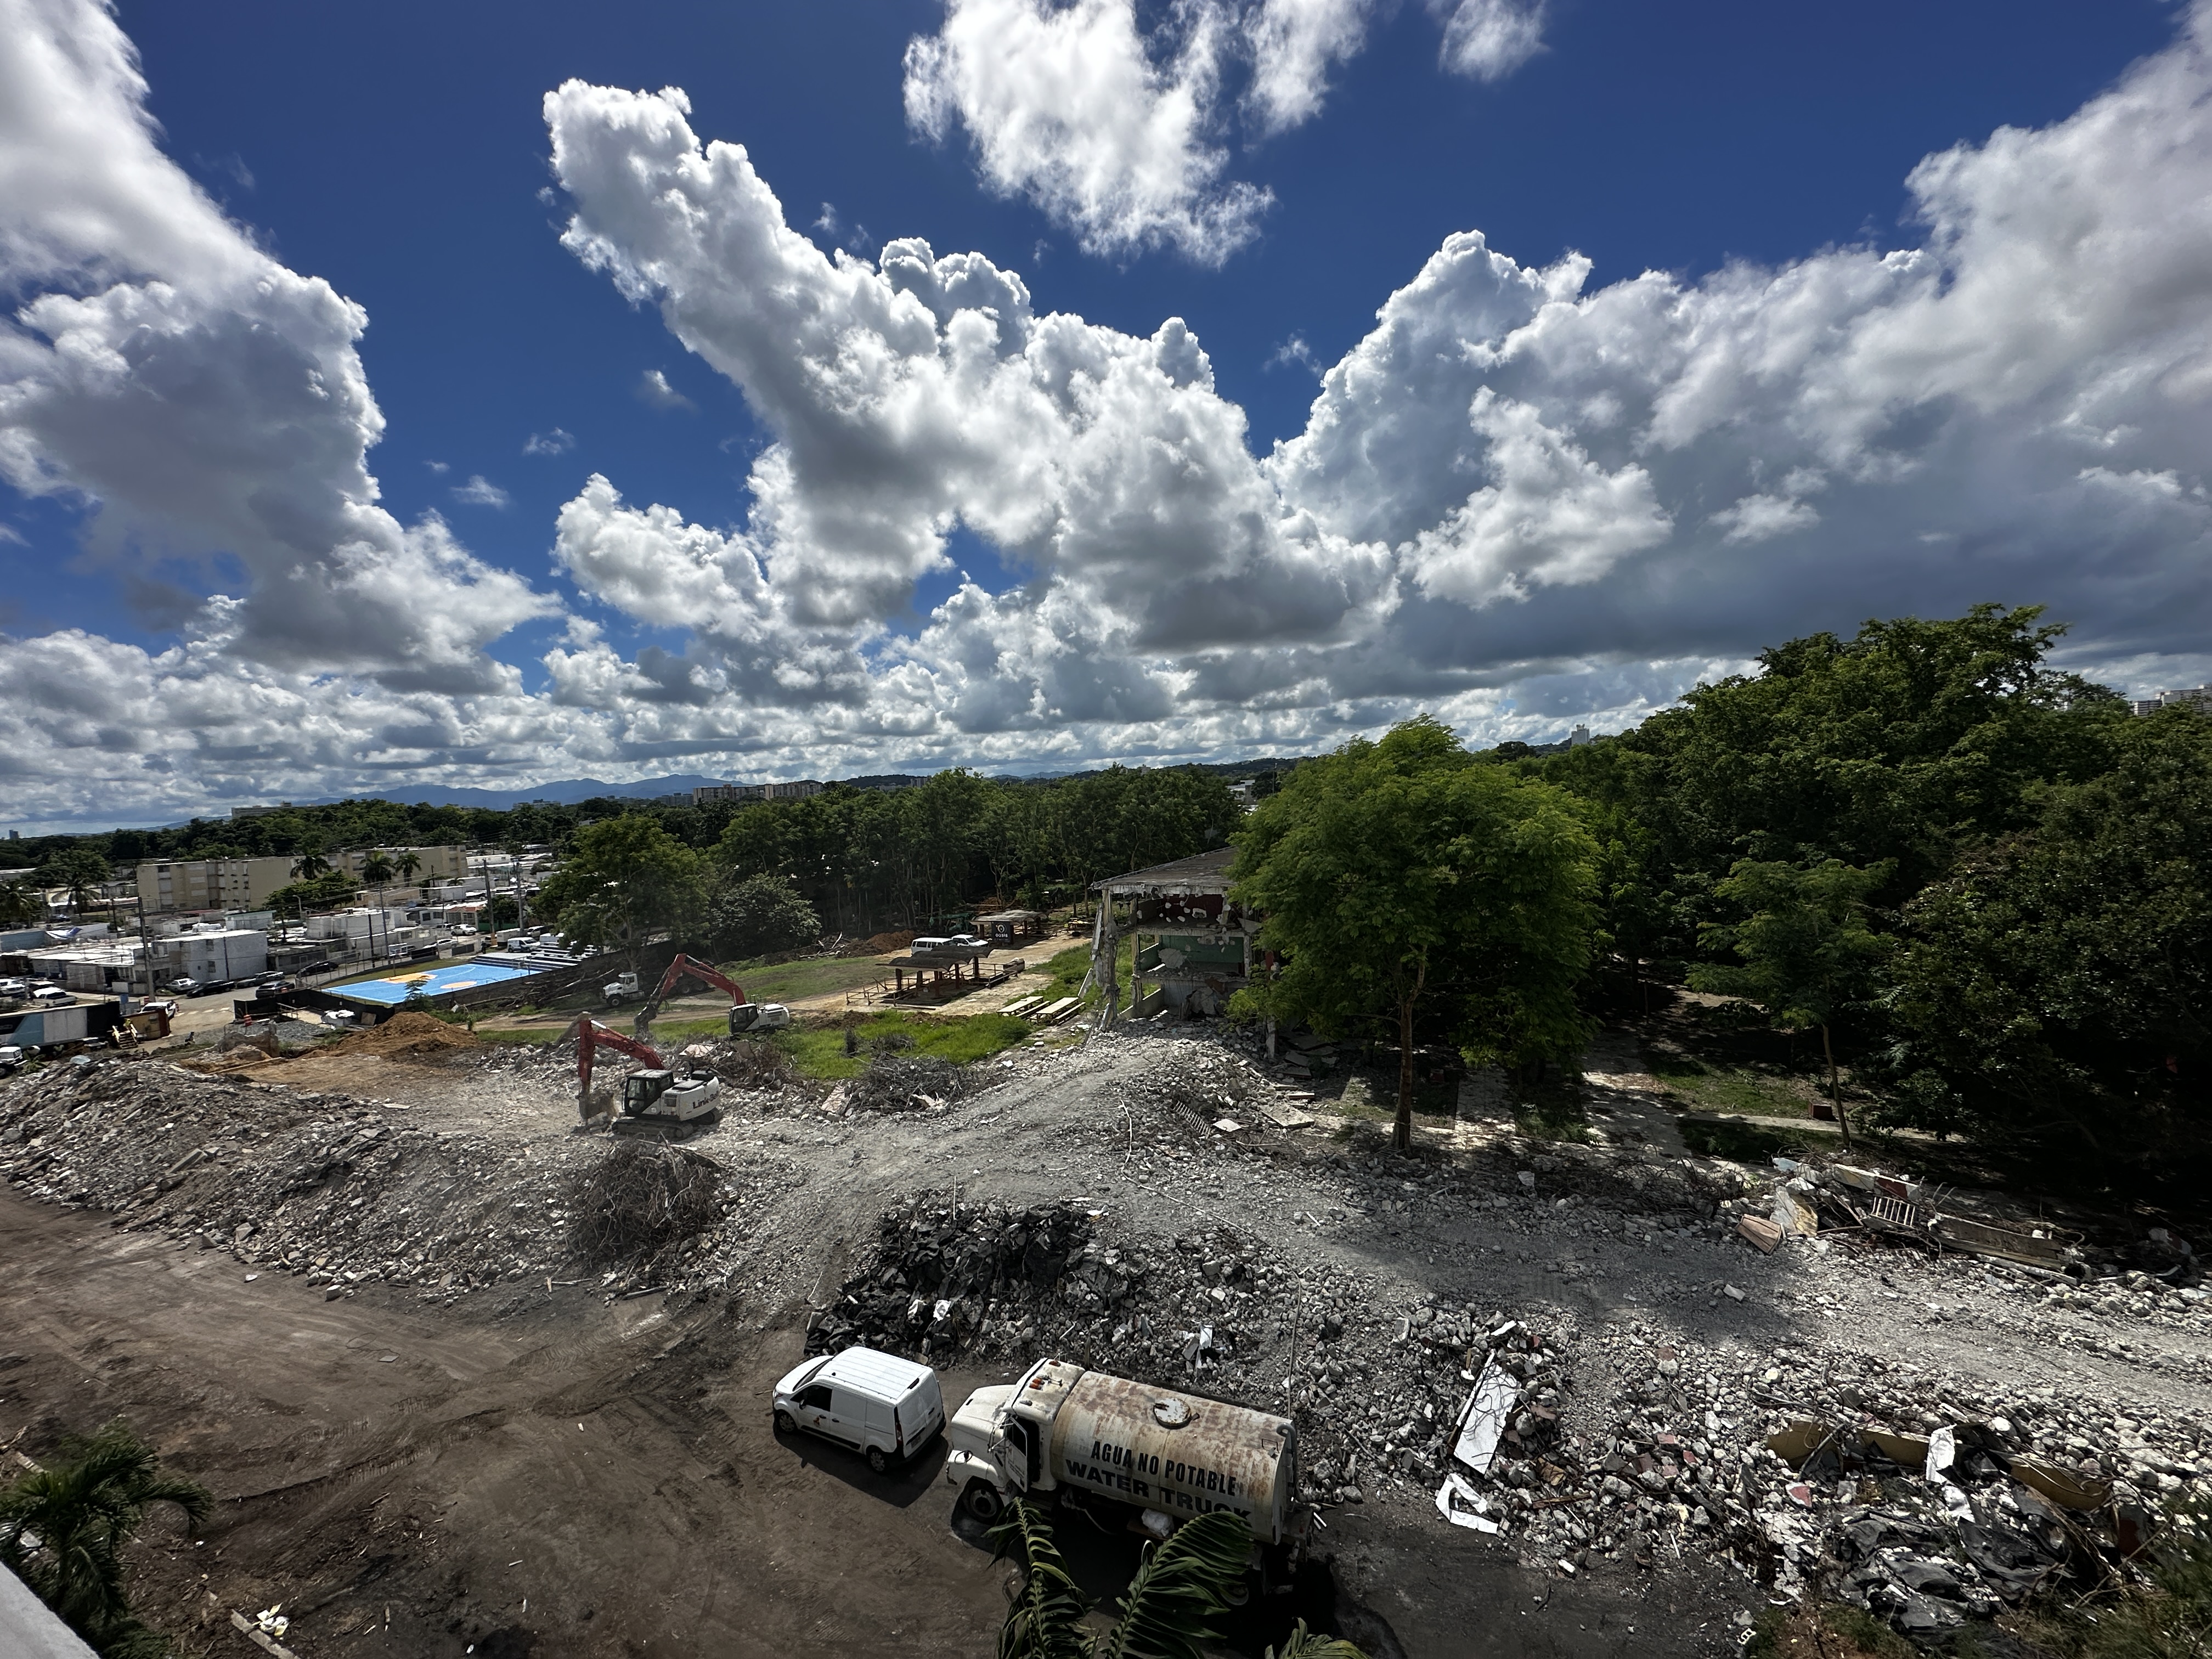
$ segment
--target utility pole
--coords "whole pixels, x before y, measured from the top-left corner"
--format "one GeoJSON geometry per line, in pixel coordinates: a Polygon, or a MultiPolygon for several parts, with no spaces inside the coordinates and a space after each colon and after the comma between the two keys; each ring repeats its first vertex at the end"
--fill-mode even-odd
{"type": "Polygon", "coordinates": [[[141,963],[144,970],[146,984],[145,999],[150,1000],[155,994],[154,964],[148,935],[143,890],[137,896],[138,927],[141,946],[141,963]]]}

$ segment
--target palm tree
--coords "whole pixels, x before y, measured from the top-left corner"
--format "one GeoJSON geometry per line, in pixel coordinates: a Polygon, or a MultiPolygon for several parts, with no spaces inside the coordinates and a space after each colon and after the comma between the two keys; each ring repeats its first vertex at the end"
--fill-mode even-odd
{"type": "MultiPolygon", "coordinates": [[[[1024,1500],[1016,1500],[991,1530],[998,1559],[1017,1559],[1024,1571],[997,1644],[998,1659],[1200,1659],[1200,1644],[1218,1638],[1210,1621],[1229,1608],[1225,1593],[1243,1578],[1250,1548],[1249,1525],[1234,1511],[1218,1511],[1186,1522],[1164,1543],[1147,1546],[1143,1563],[1119,1605],[1118,1623],[1109,1633],[1094,1634],[1084,1626],[1091,1605],[1066,1568],[1042,1512],[1024,1500]]],[[[1308,1633],[1302,1620],[1279,1653],[1270,1648],[1268,1659],[1364,1659],[1352,1644],[1308,1633]]]]}
{"type": "Polygon", "coordinates": [[[64,1448],[70,1462],[21,1477],[0,1494],[0,1563],[14,1571],[44,1602],[107,1659],[134,1659],[169,1651],[166,1641],[131,1614],[123,1580],[121,1553],[151,1504],[174,1504],[197,1528],[212,1501],[210,1493],[193,1482],[161,1474],[155,1453],[118,1419],[89,1440],[72,1440],[64,1448]]]}
{"type": "Polygon", "coordinates": [[[394,868],[403,881],[411,884],[423,861],[410,849],[403,849],[394,864],[394,868]]]}
{"type": "Polygon", "coordinates": [[[0,927],[28,927],[44,921],[47,914],[47,908],[41,896],[23,883],[0,884],[0,927]]]}
{"type": "Polygon", "coordinates": [[[317,839],[308,839],[301,843],[299,854],[289,872],[297,880],[310,880],[329,873],[333,866],[324,855],[323,844],[317,839]]]}
{"type": "MultiPolygon", "coordinates": [[[[386,943],[388,946],[389,921],[385,900],[385,887],[395,872],[395,865],[382,850],[372,850],[361,866],[360,874],[363,882],[374,885],[378,894],[377,916],[382,920],[386,930],[386,943]]],[[[372,957],[375,957],[375,942],[373,921],[371,937],[372,957]]]]}

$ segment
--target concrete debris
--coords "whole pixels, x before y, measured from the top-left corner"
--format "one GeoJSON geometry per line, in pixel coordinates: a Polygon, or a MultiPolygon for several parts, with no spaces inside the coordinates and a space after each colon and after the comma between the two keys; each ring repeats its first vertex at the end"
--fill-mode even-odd
{"type": "Polygon", "coordinates": [[[899,1112],[934,1109],[964,1097],[975,1085],[975,1073],[968,1068],[923,1054],[880,1053],[872,1057],[860,1074],[842,1085],[843,1104],[848,1111],[899,1112]]]}
{"type": "MultiPolygon", "coordinates": [[[[571,1257],[574,1178],[605,1156],[605,1141],[414,1127],[409,1110],[341,1094],[267,1088],[143,1060],[113,1058],[84,1069],[51,1067],[0,1083],[0,1173],[29,1198],[112,1212],[117,1227],[161,1231],[204,1249],[224,1249],[248,1267],[287,1269],[336,1298],[374,1284],[408,1287],[424,1301],[449,1302],[467,1293],[556,1276],[571,1257]]],[[[750,1218],[764,1196],[787,1190],[804,1178],[795,1166],[762,1152],[722,1146],[717,1218],[675,1253],[656,1258],[656,1281],[674,1287],[723,1282],[756,1237],[750,1218]]],[[[608,1284],[611,1294],[631,1287],[629,1271],[618,1269],[608,1284]]]]}

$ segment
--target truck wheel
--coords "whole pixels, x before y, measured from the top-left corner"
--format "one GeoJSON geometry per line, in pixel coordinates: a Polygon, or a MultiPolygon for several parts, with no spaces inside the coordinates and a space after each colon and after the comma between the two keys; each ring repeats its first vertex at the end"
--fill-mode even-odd
{"type": "Polygon", "coordinates": [[[779,1410],[775,1413],[775,1429],[780,1436],[790,1436],[796,1433],[797,1426],[794,1419],[788,1412],[779,1410]]]}
{"type": "Polygon", "coordinates": [[[1230,1608],[1240,1608],[1247,1605],[1251,1598],[1254,1575],[1247,1573],[1223,1588],[1222,1595],[1224,1602],[1230,1608]]]}
{"type": "Polygon", "coordinates": [[[881,1447],[871,1446],[866,1450],[866,1461],[872,1471],[878,1475],[886,1473],[890,1466],[890,1457],[881,1447]]]}
{"type": "Polygon", "coordinates": [[[963,1493],[962,1503],[968,1514],[976,1521],[988,1524],[995,1522],[1003,1511],[1004,1503],[1000,1494],[988,1484],[980,1480],[971,1482],[963,1493]]]}

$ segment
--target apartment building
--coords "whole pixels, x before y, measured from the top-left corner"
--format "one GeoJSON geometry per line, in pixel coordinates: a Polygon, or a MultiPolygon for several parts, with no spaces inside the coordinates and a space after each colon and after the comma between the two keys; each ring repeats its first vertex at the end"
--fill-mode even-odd
{"type": "Polygon", "coordinates": [[[266,909],[269,896],[295,879],[291,873],[295,860],[288,857],[251,858],[141,862],[137,872],[137,894],[149,915],[180,911],[251,911],[266,909]]]}

